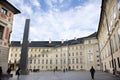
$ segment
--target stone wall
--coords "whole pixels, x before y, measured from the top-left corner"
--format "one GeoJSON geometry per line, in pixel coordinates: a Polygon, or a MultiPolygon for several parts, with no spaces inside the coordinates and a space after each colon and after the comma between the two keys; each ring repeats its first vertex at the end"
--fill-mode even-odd
{"type": "Polygon", "coordinates": [[[5,47],[1,47],[0,45],[0,66],[2,67],[3,73],[6,73],[6,71],[8,67],[8,60],[9,48],[5,47]]]}

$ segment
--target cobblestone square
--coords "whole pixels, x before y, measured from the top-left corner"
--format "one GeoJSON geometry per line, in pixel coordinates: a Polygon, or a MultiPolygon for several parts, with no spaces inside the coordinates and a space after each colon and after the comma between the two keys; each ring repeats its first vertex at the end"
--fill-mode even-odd
{"type": "MultiPolygon", "coordinates": [[[[90,72],[80,71],[69,71],[67,72],[54,72],[56,73],[52,72],[37,72],[33,73],[32,71],[29,75],[21,75],[19,79],[20,80],[91,80],[91,77],[90,72]]],[[[109,73],[101,72],[96,72],[95,75],[95,79],[93,80],[120,80],[120,78],[113,75],[109,73]]],[[[13,78],[8,79],[10,80],[17,80],[17,77],[14,73],[13,78]]]]}

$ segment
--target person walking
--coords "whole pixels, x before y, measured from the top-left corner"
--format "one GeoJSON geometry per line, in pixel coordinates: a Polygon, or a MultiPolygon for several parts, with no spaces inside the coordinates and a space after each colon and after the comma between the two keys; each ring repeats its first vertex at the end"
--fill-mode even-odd
{"type": "Polygon", "coordinates": [[[0,80],[2,80],[2,67],[0,65],[0,80]]]}
{"type": "Polygon", "coordinates": [[[19,80],[20,72],[20,68],[18,68],[16,72],[17,77],[18,75],[17,80],[19,80]]]}
{"type": "Polygon", "coordinates": [[[116,68],[113,68],[113,75],[116,75],[116,68]]]}
{"type": "Polygon", "coordinates": [[[10,74],[11,72],[11,68],[10,66],[7,70],[7,74],[10,74]]]}
{"type": "Polygon", "coordinates": [[[94,80],[95,68],[94,70],[93,65],[90,70],[92,80],[94,80]]]}

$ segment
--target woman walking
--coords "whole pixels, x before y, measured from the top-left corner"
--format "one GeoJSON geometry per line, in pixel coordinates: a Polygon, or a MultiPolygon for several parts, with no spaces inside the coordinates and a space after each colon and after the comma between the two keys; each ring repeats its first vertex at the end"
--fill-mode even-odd
{"type": "Polygon", "coordinates": [[[92,79],[93,80],[94,80],[94,76],[95,70],[93,67],[93,65],[90,70],[91,75],[92,79]]]}

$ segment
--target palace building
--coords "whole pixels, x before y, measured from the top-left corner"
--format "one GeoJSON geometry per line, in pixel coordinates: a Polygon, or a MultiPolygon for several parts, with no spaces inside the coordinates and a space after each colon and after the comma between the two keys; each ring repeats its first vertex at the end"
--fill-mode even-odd
{"type": "Polygon", "coordinates": [[[3,73],[5,73],[8,67],[8,61],[9,47],[9,42],[10,34],[12,31],[13,19],[14,15],[19,13],[21,12],[17,9],[11,4],[6,0],[0,0],[0,66],[2,67],[3,73]]]}
{"type": "MultiPolygon", "coordinates": [[[[46,41],[29,41],[28,56],[28,69],[33,71],[34,70],[46,71],[51,70],[84,70],[88,70],[92,67],[90,66],[94,66],[96,70],[100,70],[100,57],[99,53],[98,42],[96,37],[97,33],[96,32],[88,36],[80,38],[76,38],[71,40],[63,41],[50,41],[52,40],[46,41]]],[[[9,54],[9,61],[8,59],[9,65],[11,65],[13,69],[17,69],[16,68],[19,64],[20,56],[21,52],[21,48],[22,42],[20,41],[12,41],[10,45],[9,54]]]]}
{"type": "Polygon", "coordinates": [[[100,50],[101,62],[101,69],[104,71],[112,72],[114,68],[115,69],[118,71],[120,71],[120,0],[102,0],[101,12],[99,24],[98,29],[98,34],[97,36],[100,50]]]}

